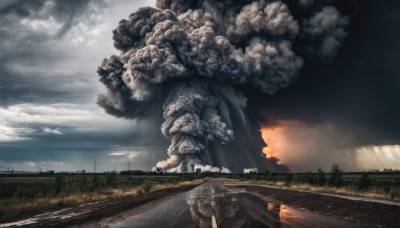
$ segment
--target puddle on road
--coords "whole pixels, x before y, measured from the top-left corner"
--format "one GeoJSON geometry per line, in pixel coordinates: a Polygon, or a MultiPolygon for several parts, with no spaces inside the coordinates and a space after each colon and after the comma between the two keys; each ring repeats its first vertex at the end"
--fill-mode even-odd
{"type": "Polygon", "coordinates": [[[267,212],[269,212],[274,215],[283,223],[287,223],[287,220],[289,220],[292,218],[299,218],[304,217],[300,211],[286,206],[285,204],[278,203],[274,203],[268,202],[266,208],[267,212]]]}
{"type": "Polygon", "coordinates": [[[214,184],[212,183],[195,192],[192,192],[187,198],[187,204],[189,205],[193,224],[197,224],[198,227],[266,227],[333,227],[354,227],[355,224],[337,218],[321,215],[298,209],[292,208],[279,202],[274,202],[267,198],[238,189],[233,188],[225,185],[214,184]]]}
{"type": "Polygon", "coordinates": [[[353,227],[356,224],[331,217],[320,215],[305,211],[292,208],[278,202],[268,202],[266,205],[258,199],[250,194],[246,193],[233,194],[227,193],[222,194],[212,194],[209,196],[204,196],[192,198],[188,196],[187,203],[189,203],[192,220],[193,227],[281,227],[353,227]]]}
{"type": "Polygon", "coordinates": [[[162,225],[163,228],[172,227],[227,227],[231,228],[238,227],[334,227],[356,227],[359,225],[338,218],[316,214],[304,210],[292,208],[288,206],[242,190],[234,189],[228,186],[224,185],[219,181],[209,181],[204,184],[186,193],[181,194],[174,198],[164,201],[156,207],[150,210],[134,216],[114,225],[116,227],[159,227],[162,225]]]}

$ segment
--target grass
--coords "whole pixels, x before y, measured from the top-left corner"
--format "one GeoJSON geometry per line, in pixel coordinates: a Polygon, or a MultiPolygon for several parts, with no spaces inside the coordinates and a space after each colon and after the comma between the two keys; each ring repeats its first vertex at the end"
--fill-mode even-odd
{"type": "MultiPolygon", "coordinates": [[[[87,176],[79,177],[64,177],[62,176],[50,179],[46,179],[41,183],[36,183],[29,188],[25,188],[17,187],[12,197],[0,198],[0,223],[8,222],[24,218],[49,211],[75,206],[82,204],[144,193],[159,190],[197,184],[201,183],[205,180],[194,177],[115,177],[115,179],[108,177],[91,177],[87,176]]],[[[8,183],[8,187],[12,190],[11,185],[18,185],[20,181],[31,183],[31,179],[21,179],[12,181],[8,183]]],[[[2,195],[8,195],[5,191],[2,195]]]]}
{"type": "Polygon", "coordinates": [[[292,189],[300,190],[304,190],[312,192],[324,193],[340,195],[362,197],[378,199],[389,200],[400,202],[400,187],[396,186],[391,186],[388,191],[383,188],[379,186],[373,186],[365,190],[360,191],[355,184],[351,184],[339,187],[324,185],[320,186],[312,184],[306,183],[294,183],[282,181],[253,180],[249,180],[241,179],[240,181],[252,184],[265,186],[286,187],[292,189]]]}
{"type": "Polygon", "coordinates": [[[326,173],[321,169],[314,173],[313,172],[301,173],[292,173],[272,174],[266,171],[265,173],[254,173],[238,175],[232,175],[228,178],[259,185],[280,186],[284,186],[293,189],[315,192],[351,196],[363,197],[390,200],[400,202],[400,173],[396,172],[384,173],[386,172],[374,172],[344,173],[340,168],[338,164],[333,164],[329,173],[326,173]]]}
{"type": "Polygon", "coordinates": [[[253,184],[275,186],[324,193],[391,200],[400,202],[400,173],[342,173],[339,167],[333,166],[331,173],[325,173],[321,170],[315,173],[271,173],[267,172],[256,174],[225,174],[209,173],[198,175],[131,175],[112,175],[108,174],[94,175],[61,175],[57,174],[45,176],[20,176],[0,177],[0,223],[7,222],[45,212],[97,201],[144,193],[158,190],[202,183],[205,177],[216,177],[232,179],[253,184]]]}

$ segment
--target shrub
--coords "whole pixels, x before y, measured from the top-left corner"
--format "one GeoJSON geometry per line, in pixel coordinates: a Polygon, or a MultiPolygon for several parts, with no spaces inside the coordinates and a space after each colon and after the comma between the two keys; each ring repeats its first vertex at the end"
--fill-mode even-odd
{"type": "Polygon", "coordinates": [[[137,190],[136,188],[136,194],[143,194],[144,192],[142,188],[138,188],[137,190]]]}
{"type": "Polygon", "coordinates": [[[153,184],[151,182],[147,182],[147,181],[143,183],[141,187],[141,189],[144,191],[142,192],[147,192],[151,190],[153,184]]]}
{"type": "Polygon", "coordinates": [[[86,190],[87,188],[87,177],[85,176],[80,176],[77,181],[79,187],[79,191],[82,192],[88,191],[86,190]]]}
{"type": "Polygon", "coordinates": [[[293,181],[293,174],[292,173],[289,173],[285,174],[285,182],[288,183],[289,183],[293,181]]]}
{"type": "Polygon", "coordinates": [[[308,173],[304,174],[304,175],[303,179],[304,183],[313,184],[315,184],[315,181],[312,173],[311,171],[308,173]]]}
{"type": "Polygon", "coordinates": [[[343,171],[339,168],[339,164],[336,164],[332,165],[332,168],[330,172],[330,178],[328,184],[331,186],[339,187],[343,185],[343,177],[342,179],[343,171]]]}
{"type": "Polygon", "coordinates": [[[400,187],[400,178],[398,177],[397,176],[394,180],[394,181],[393,185],[399,187],[400,187]]]}
{"type": "Polygon", "coordinates": [[[21,188],[19,186],[15,192],[14,191],[13,198],[17,200],[24,198],[23,197],[23,192],[21,188]]]}
{"type": "Polygon", "coordinates": [[[369,179],[369,174],[364,172],[361,176],[357,181],[356,185],[357,185],[358,190],[363,191],[367,190],[368,189],[369,189],[371,182],[370,177],[369,179]]]}
{"type": "Polygon", "coordinates": [[[319,168],[316,175],[316,181],[319,186],[321,186],[325,184],[326,183],[326,179],[324,171],[320,168],[319,168]]]}
{"type": "Polygon", "coordinates": [[[293,176],[293,180],[291,180],[295,183],[302,184],[314,184],[315,182],[312,172],[308,172],[310,173],[306,173],[294,174],[293,176]]]}
{"type": "Polygon", "coordinates": [[[108,175],[106,178],[106,185],[109,186],[113,186],[114,182],[114,175],[108,175]]]}
{"type": "Polygon", "coordinates": [[[391,187],[390,190],[389,195],[391,199],[394,199],[400,197],[400,189],[397,187],[391,187]]]}
{"type": "Polygon", "coordinates": [[[56,195],[60,193],[64,183],[64,177],[62,176],[57,176],[55,180],[54,186],[54,190],[56,195]]]}

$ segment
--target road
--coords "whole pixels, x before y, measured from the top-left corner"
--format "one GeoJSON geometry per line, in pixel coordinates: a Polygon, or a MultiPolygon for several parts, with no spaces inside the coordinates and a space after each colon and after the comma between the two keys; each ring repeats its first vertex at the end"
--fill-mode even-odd
{"type": "Polygon", "coordinates": [[[262,196],[247,191],[234,185],[219,179],[212,179],[187,192],[179,194],[174,197],[164,201],[151,209],[128,218],[121,222],[113,224],[113,227],[160,227],[164,228],[171,227],[272,227],[357,227],[358,224],[347,221],[334,217],[327,216],[309,212],[305,210],[292,208],[288,206],[262,196]]]}

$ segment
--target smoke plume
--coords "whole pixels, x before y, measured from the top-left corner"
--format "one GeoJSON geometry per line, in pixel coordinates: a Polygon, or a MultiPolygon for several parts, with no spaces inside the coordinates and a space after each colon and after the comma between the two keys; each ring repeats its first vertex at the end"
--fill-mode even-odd
{"type": "Polygon", "coordinates": [[[259,128],[256,119],[250,118],[246,99],[239,89],[246,85],[262,91],[268,94],[272,94],[294,82],[304,63],[304,58],[318,62],[328,62],[332,61],[347,34],[346,28],[350,20],[335,8],[334,2],[327,1],[323,4],[312,1],[269,1],[263,0],[185,1],[157,0],[157,9],[149,7],[141,8],[126,19],[122,20],[113,32],[114,47],[121,51],[119,56],[114,55],[104,60],[98,70],[100,80],[107,88],[107,93],[98,96],[98,104],[110,114],[128,119],[141,118],[153,118],[161,106],[163,121],[161,128],[163,134],[172,141],[167,151],[169,158],[158,163],[158,167],[180,172],[188,171],[191,163],[204,167],[226,167],[231,170],[238,171],[251,167],[263,170],[285,171],[286,167],[262,157],[259,128]],[[294,42],[302,43],[301,48],[293,49],[294,42]]]}

